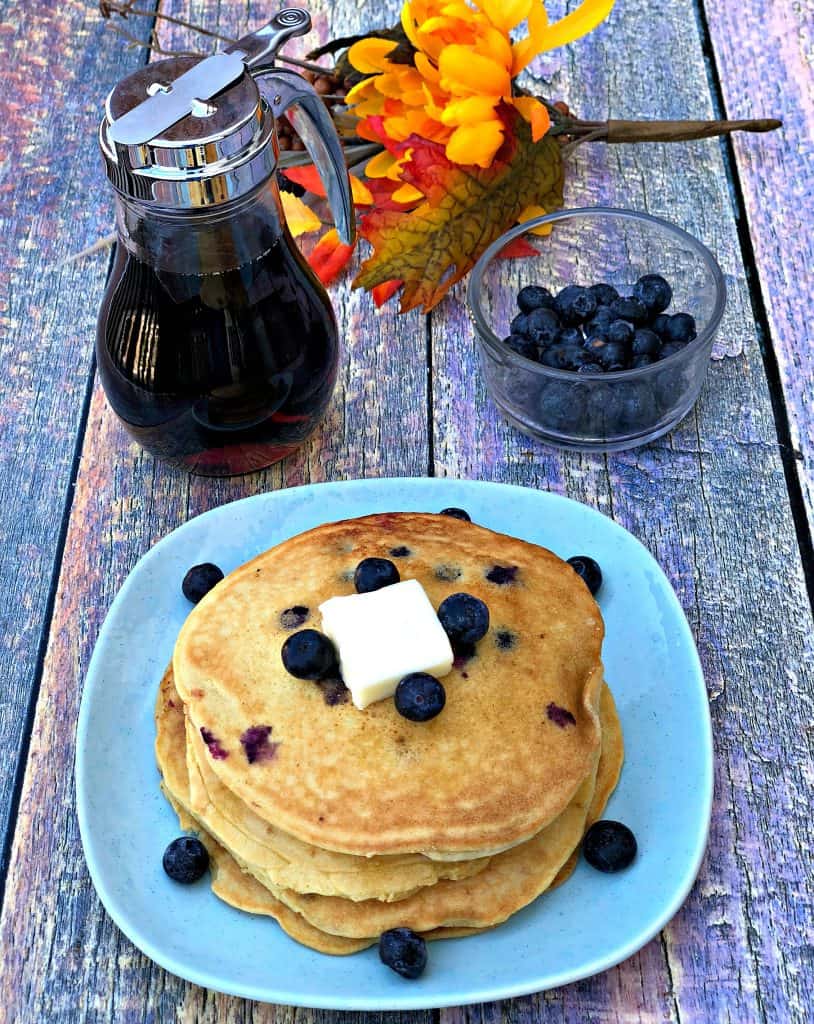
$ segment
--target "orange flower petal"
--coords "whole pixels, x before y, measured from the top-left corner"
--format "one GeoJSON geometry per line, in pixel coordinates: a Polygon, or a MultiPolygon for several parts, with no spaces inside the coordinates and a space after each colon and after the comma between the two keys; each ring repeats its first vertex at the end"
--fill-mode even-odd
{"type": "Polygon", "coordinates": [[[389,69],[390,64],[385,57],[397,47],[395,42],[374,37],[361,40],[353,44],[346,55],[355,69],[365,74],[373,74],[389,69]]]}
{"type": "MultiPolygon", "coordinates": [[[[548,211],[541,206],[532,204],[526,207],[519,215],[517,219],[518,223],[533,219],[545,215],[548,211]]],[[[553,224],[548,224],[537,228],[531,229],[529,233],[542,236],[547,236],[553,231],[553,224]]]]}
{"type": "Polygon", "coordinates": [[[396,157],[392,154],[385,150],[370,159],[365,168],[365,173],[368,178],[379,178],[388,177],[391,169],[396,163],[396,157]]]}
{"type": "Polygon", "coordinates": [[[546,134],[550,127],[550,116],[545,105],[533,97],[517,97],[511,101],[515,107],[530,125],[532,130],[532,138],[535,143],[546,134]]]}
{"type": "Polygon", "coordinates": [[[472,96],[450,102],[441,113],[441,122],[448,126],[456,126],[479,123],[494,120],[494,109],[500,98],[489,96],[472,96]]]}
{"type": "Polygon", "coordinates": [[[486,94],[496,96],[510,95],[510,80],[508,71],[496,61],[475,53],[469,47],[453,44],[446,47],[441,54],[439,61],[439,68],[442,82],[452,91],[460,94],[459,89],[477,95],[486,94]]]}
{"type": "Polygon", "coordinates": [[[375,286],[371,290],[372,297],[377,308],[379,308],[393,296],[403,285],[403,280],[391,280],[375,286]]]}
{"type": "Polygon", "coordinates": [[[322,222],[315,212],[298,197],[288,192],[284,191],[280,193],[286,221],[291,234],[295,237],[318,230],[322,226],[322,222]]]}
{"type": "Polygon", "coordinates": [[[312,252],[308,261],[323,284],[328,285],[336,278],[349,261],[354,251],[354,246],[341,243],[336,229],[330,229],[319,241],[312,252]]]}
{"type": "Polygon", "coordinates": [[[496,27],[506,34],[528,17],[532,4],[532,0],[475,0],[476,4],[492,23],[496,27]]]}
{"type": "Polygon", "coordinates": [[[372,194],[365,184],[356,175],[350,174],[349,176],[353,200],[356,205],[372,205],[374,201],[372,194]]]}
{"type": "Polygon", "coordinates": [[[448,159],[457,164],[475,164],[483,168],[489,167],[503,140],[504,131],[502,122],[496,120],[474,125],[464,125],[457,127],[450,137],[445,150],[448,159]]]}
{"type": "Polygon", "coordinates": [[[419,190],[408,184],[404,184],[398,190],[394,191],[391,198],[397,202],[402,203],[411,203],[423,198],[424,194],[419,190]]]}

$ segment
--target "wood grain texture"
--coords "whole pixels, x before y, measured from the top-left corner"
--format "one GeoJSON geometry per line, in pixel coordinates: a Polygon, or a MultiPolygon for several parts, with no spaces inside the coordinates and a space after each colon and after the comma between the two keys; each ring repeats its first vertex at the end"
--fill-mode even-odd
{"type": "MultiPolygon", "coordinates": [[[[4,696],[0,706],[0,745],[8,766],[14,766],[28,726],[27,711],[36,673],[58,545],[88,381],[95,324],[94,309],[105,283],[106,255],[67,265],[64,260],[108,230],[109,213],[93,134],[105,94],[119,76],[139,64],[138,54],[125,52],[104,30],[101,21],[83,0],[71,0],[61,5],[0,3],[0,82],[3,158],[0,162],[0,210],[3,242],[0,269],[0,541],[8,565],[16,567],[0,591],[0,621],[3,625],[0,665],[4,696]]],[[[0,772],[0,849],[5,841],[15,771],[0,772]]],[[[133,31],[147,34],[143,19],[133,21],[133,31]]]]}
{"type": "MultiPolygon", "coordinates": [[[[508,428],[484,395],[462,289],[432,315],[436,469],[441,474],[502,480],[564,493],[600,509],[633,532],[652,551],[673,582],[697,639],[709,688],[716,749],[715,805],[708,855],[688,903],[659,938],[618,968],[563,990],[484,1009],[441,1011],[443,1024],[483,1021],[610,1022],[806,1021],[810,1016],[812,892],[808,862],[814,836],[808,807],[812,762],[806,732],[812,716],[812,624],[754,322],[720,145],[710,141],[671,147],[663,145],[582,148],[566,185],[566,206],[603,204],[646,209],[677,222],[709,245],[723,266],[731,298],[699,407],[668,438],[640,450],[608,457],[558,454],[508,428]]],[[[535,64],[540,88],[553,98],[564,98],[584,117],[713,117],[697,23],[690,3],[662,5],[656,17],[652,3],[631,0],[616,7],[608,24],[586,40],[535,64]]],[[[591,274],[590,255],[575,254],[574,279],[591,274]]],[[[516,271],[506,264],[507,285],[516,271]]]]}
{"type": "MultiPolygon", "coordinates": [[[[230,500],[282,486],[334,478],[425,474],[428,462],[425,325],[419,315],[398,319],[376,317],[368,297],[350,291],[347,281],[331,291],[345,344],[339,383],[329,416],[310,444],[280,467],[252,476],[220,481],[189,477],[156,462],[130,441],[111,413],[97,385],[92,398],[34,725],[0,928],[4,956],[0,965],[0,1020],[75,1024],[79,1021],[230,1024],[336,1020],[331,1014],[276,1008],[221,996],[179,981],[142,956],[121,934],[103,911],[87,875],[74,811],[73,743],[82,685],[92,649],[106,610],[134,563],[156,540],[195,514],[230,500]]],[[[277,4],[225,5],[211,0],[197,4],[165,3],[163,9],[236,35],[260,24],[278,8],[277,4]]],[[[366,12],[324,1],[309,4],[319,39],[352,31],[365,24],[366,12]]],[[[189,46],[189,37],[165,31],[164,44],[189,46]]],[[[95,113],[105,91],[101,88],[84,101],[95,113]]],[[[70,338],[57,331],[53,342],[70,354],[70,338]]],[[[87,300],[86,316],[93,325],[97,296],[87,300]]],[[[367,1015],[343,1014],[346,1024],[360,1024],[367,1015]]],[[[391,1024],[407,1018],[394,1013],[379,1018],[391,1024]]],[[[415,1021],[429,1023],[430,1015],[415,1015],[415,1021]]],[[[388,3],[393,19],[398,4],[388,3]]],[[[300,46],[314,45],[314,34],[300,46]]]]}
{"type": "Polygon", "coordinates": [[[759,281],[784,392],[794,456],[799,470],[810,529],[814,530],[814,323],[811,316],[812,294],[810,269],[814,263],[814,240],[811,229],[811,214],[814,207],[814,4],[809,0],[787,3],[768,3],[763,0],[747,0],[743,4],[707,3],[706,14],[726,109],[730,116],[749,116],[758,111],[770,112],[784,120],[783,132],[748,140],[732,139],[759,281]]]}

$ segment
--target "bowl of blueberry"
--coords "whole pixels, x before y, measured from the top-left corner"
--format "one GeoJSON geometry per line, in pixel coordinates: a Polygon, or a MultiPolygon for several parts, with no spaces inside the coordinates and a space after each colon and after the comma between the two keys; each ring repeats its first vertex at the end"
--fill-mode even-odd
{"type": "Polygon", "coordinates": [[[469,278],[468,301],[489,393],[503,415],[522,432],[557,447],[586,451],[618,451],[648,443],[672,429],[693,407],[703,386],[715,335],[725,308],[726,292],[722,271],[708,249],[685,231],[660,218],[632,211],[597,207],[562,211],[524,222],[503,235],[481,257],[469,278]]]}

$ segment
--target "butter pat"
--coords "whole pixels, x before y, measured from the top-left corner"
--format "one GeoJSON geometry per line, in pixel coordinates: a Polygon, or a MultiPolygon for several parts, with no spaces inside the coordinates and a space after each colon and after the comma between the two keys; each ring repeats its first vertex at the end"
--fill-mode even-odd
{"type": "Polygon", "coordinates": [[[322,617],[322,630],[333,642],[338,652],[342,677],[356,707],[362,709],[375,702],[393,695],[400,680],[411,672],[427,672],[437,677],[447,674],[452,669],[453,653],[449,640],[421,583],[416,580],[406,580],[369,593],[331,598],[319,606],[322,617]]]}

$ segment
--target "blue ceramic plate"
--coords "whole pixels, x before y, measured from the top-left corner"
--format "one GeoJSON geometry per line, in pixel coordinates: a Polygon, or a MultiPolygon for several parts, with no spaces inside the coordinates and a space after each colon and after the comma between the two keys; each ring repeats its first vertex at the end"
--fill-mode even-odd
{"type": "Polygon", "coordinates": [[[391,479],[315,485],[256,496],[212,510],[177,529],[142,558],[121,589],[104,623],[87,676],[78,726],[76,775],[79,823],[89,870],[103,904],[122,931],[144,952],[169,971],[202,986],[262,1001],[349,1010],[411,1009],[489,1001],[551,988],[598,973],[633,954],[661,929],[681,906],[697,873],[706,843],[712,796],[712,745],[706,690],[690,630],[669,583],[647,550],[621,527],[594,510],[552,494],[498,484],[429,479],[391,479]],[[177,819],[159,791],[153,752],[153,710],[156,688],[189,608],[179,585],[189,565],[211,560],[228,572],[266,548],[320,523],[382,511],[408,510],[437,511],[452,504],[466,508],[477,523],[549,547],[564,558],[586,552],[599,560],[606,578],[599,597],[607,629],[603,658],[624,728],[626,759],[619,787],[612,797],[605,816],[625,821],[637,835],[640,853],[631,869],[617,875],[602,875],[581,862],[569,882],[490,932],[470,938],[431,943],[429,966],[420,981],[407,982],[383,966],[375,948],[344,958],[320,955],[290,940],[272,921],[235,911],[213,896],[205,879],[190,888],[176,885],[164,875],[160,861],[166,844],[178,834],[177,819]]]}

